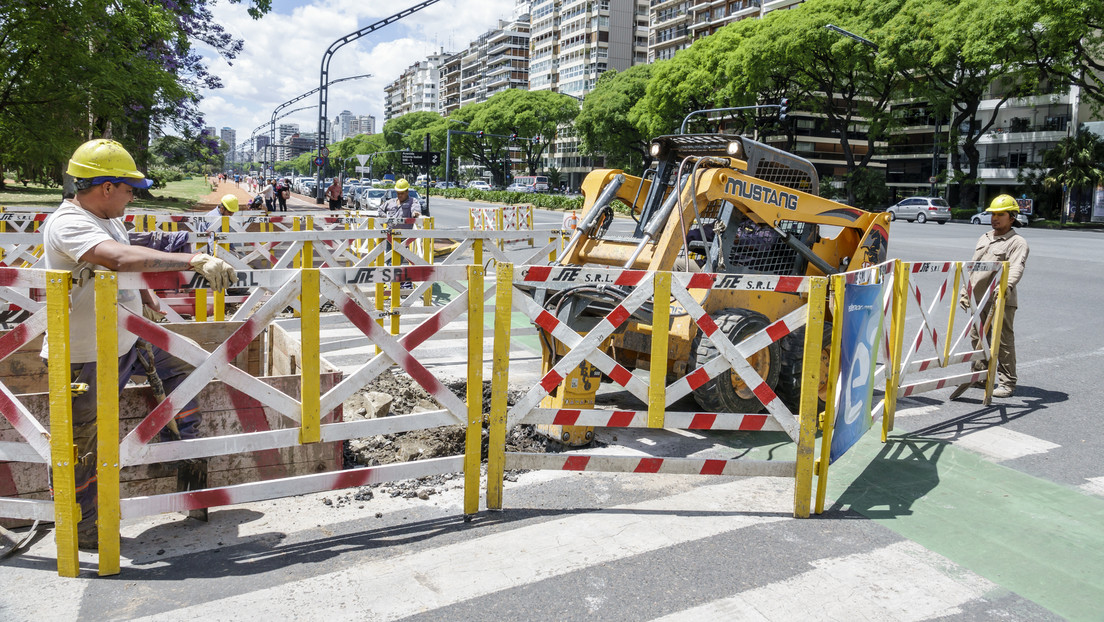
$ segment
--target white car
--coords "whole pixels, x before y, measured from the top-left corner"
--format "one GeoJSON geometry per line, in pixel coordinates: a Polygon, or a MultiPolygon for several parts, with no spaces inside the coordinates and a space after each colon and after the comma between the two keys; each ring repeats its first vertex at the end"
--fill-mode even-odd
{"type": "Polygon", "coordinates": [[[386,196],[387,191],[383,189],[371,188],[366,188],[357,194],[355,201],[356,209],[361,210],[378,210],[386,196]]]}
{"type": "Polygon", "coordinates": [[[505,191],[512,192],[531,193],[535,191],[532,185],[521,183],[514,183],[507,187],[505,191]]]}
{"type": "MultiPolygon", "coordinates": [[[[986,212],[984,206],[980,211],[973,215],[970,220],[971,224],[989,225],[991,221],[991,217],[989,213],[986,212]]],[[[1026,227],[1029,223],[1029,217],[1021,212],[1014,213],[1014,226],[1026,227]]]]}
{"type": "Polygon", "coordinates": [[[469,183],[467,187],[480,190],[490,190],[492,189],[489,183],[485,181],[480,180],[476,180],[469,183]]]}

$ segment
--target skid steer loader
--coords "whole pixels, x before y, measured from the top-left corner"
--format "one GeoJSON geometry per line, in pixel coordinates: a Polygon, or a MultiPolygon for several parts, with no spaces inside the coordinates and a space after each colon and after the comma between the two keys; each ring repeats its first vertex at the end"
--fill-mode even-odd
{"type": "MultiPolygon", "coordinates": [[[[729,134],[677,134],[656,138],[649,147],[657,163],[639,178],[611,169],[591,171],[582,183],[585,200],[581,222],[553,265],[608,267],[655,271],[694,271],[748,275],[822,276],[882,263],[887,253],[889,222],[887,214],[873,214],[819,197],[819,177],[810,161],[748,138],[729,134]],[[630,208],[635,224],[631,237],[609,234],[617,201],[630,208]]],[[[735,344],[804,304],[803,295],[762,291],[721,289],[690,291],[721,329],[735,344]]],[[[586,333],[630,292],[613,286],[582,285],[564,290],[534,290],[534,297],[553,315],[579,333],[586,333]]],[[[792,410],[799,398],[804,334],[803,328],[756,353],[749,362],[792,410]]],[[[717,356],[717,350],[700,332],[688,314],[671,309],[667,369],[670,378],[682,376],[717,356]]],[[[606,353],[629,370],[650,368],[652,324],[649,302],[624,323],[603,346],[606,353]]],[[[715,412],[757,412],[764,407],[738,376],[727,370],[693,392],[699,407],[715,412]]],[[[547,408],[592,409],[602,373],[584,360],[542,403],[547,408]]],[[[547,425],[540,431],[568,445],[584,445],[593,438],[592,428],[547,425]]],[[[564,353],[563,346],[549,334],[541,332],[543,371],[547,372],[564,353]]],[[[827,343],[821,361],[827,371],[827,343]]]]}

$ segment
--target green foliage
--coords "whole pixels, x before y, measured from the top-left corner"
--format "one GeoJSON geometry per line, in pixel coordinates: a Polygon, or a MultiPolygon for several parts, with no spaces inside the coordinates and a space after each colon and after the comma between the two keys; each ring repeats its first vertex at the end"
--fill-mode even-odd
{"type": "Polygon", "coordinates": [[[583,203],[582,197],[569,197],[562,195],[538,193],[510,192],[498,190],[487,191],[468,188],[444,189],[430,188],[430,194],[453,199],[466,199],[470,201],[477,201],[510,205],[531,204],[535,207],[543,209],[564,210],[581,210],[583,203]]]}
{"type": "Polygon", "coordinates": [[[881,208],[887,205],[889,194],[885,179],[884,171],[861,167],[852,171],[849,175],[849,183],[850,193],[854,198],[851,204],[862,209],[868,210],[881,208]]]}
{"type": "MultiPolygon", "coordinates": [[[[632,109],[640,104],[646,92],[648,82],[653,72],[653,65],[636,65],[622,72],[610,70],[600,77],[594,90],[588,94],[575,121],[575,129],[581,140],[581,149],[585,154],[605,157],[607,167],[625,170],[634,175],[640,175],[645,167],[645,161],[650,159],[647,151],[649,139],[645,129],[632,123],[632,109]]],[[[558,178],[553,185],[559,185],[558,178]]]]}

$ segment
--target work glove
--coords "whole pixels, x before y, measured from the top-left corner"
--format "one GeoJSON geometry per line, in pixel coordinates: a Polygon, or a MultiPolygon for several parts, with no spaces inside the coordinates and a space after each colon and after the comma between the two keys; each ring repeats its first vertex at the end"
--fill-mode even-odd
{"type": "Polygon", "coordinates": [[[143,305],[143,316],[148,319],[156,323],[160,322],[166,318],[166,314],[158,310],[153,309],[147,305],[143,305]]]}
{"type": "Polygon", "coordinates": [[[237,280],[237,274],[234,268],[225,261],[204,253],[197,253],[190,261],[191,267],[208,281],[213,290],[223,291],[237,280]]]}

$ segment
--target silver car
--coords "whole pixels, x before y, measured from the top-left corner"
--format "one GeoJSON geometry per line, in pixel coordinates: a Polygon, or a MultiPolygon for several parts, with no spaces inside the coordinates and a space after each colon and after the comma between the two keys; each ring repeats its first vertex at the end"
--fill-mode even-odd
{"type": "Polygon", "coordinates": [[[357,210],[378,210],[386,196],[386,190],[374,188],[364,188],[356,195],[355,206],[357,210]]]}
{"type": "Polygon", "coordinates": [[[944,225],[951,217],[950,208],[946,200],[940,197],[912,197],[903,200],[887,209],[892,221],[899,218],[920,223],[924,223],[930,219],[944,225]]]}

